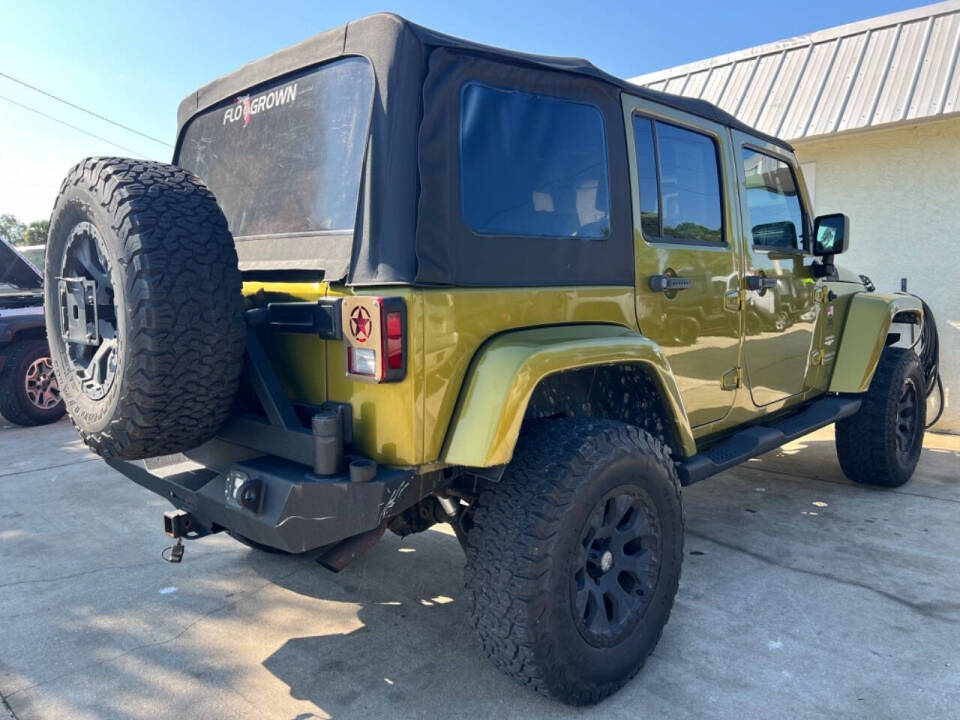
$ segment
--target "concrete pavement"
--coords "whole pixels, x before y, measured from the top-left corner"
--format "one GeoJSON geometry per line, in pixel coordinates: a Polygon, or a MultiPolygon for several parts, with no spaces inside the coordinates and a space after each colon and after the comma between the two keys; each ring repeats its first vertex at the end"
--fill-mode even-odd
{"type": "Polygon", "coordinates": [[[0,690],[15,718],[416,718],[523,718],[960,717],[960,437],[929,435],[917,476],[905,488],[889,491],[852,486],[838,468],[829,428],[685,491],[688,531],[684,571],[673,616],[645,670],[616,696],[586,711],[564,708],[516,686],[482,656],[464,619],[461,550],[449,532],[431,531],[401,540],[389,534],[371,553],[337,576],[308,561],[251,551],[222,535],[187,544],[183,565],[162,563],[161,516],[168,504],[112,471],[85,450],[67,421],[45,428],[13,429],[0,421],[0,690]]]}

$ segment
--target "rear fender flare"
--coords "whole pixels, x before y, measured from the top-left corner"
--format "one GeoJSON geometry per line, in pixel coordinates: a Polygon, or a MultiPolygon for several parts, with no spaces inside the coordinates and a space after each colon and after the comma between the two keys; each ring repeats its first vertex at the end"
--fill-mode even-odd
{"type": "Polygon", "coordinates": [[[689,456],[695,452],[694,439],[674,376],[666,358],[656,343],[626,328],[606,325],[569,325],[508,332],[491,339],[479,349],[470,366],[448,431],[441,459],[444,463],[472,467],[489,467],[509,463],[532,394],[540,381],[549,375],[585,367],[627,363],[645,365],[660,390],[664,408],[684,455],[689,456]]]}

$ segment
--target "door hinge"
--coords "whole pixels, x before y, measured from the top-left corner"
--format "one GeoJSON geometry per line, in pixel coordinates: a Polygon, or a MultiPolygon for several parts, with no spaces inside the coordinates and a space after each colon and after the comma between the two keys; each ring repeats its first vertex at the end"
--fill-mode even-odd
{"type": "Polygon", "coordinates": [[[734,390],[742,386],[742,373],[740,367],[735,367],[722,374],[722,390],[734,390]]]}
{"type": "Polygon", "coordinates": [[[819,349],[814,349],[811,355],[810,361],[811,365],[816,366],[822,366],[824,363],[824,353],[819,349]]]}
{"type": "Polygon", "coordinates": [[[814,298],[816,302],[823,303],[828,299],[828,289],[825,285],[821,284],[816,287],[814,294],[814,298]]]}

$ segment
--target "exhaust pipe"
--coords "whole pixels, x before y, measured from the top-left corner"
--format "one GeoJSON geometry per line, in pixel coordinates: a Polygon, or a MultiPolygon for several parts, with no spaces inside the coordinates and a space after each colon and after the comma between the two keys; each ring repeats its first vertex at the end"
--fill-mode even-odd
{"type": "Polygon", "coordinates": [[[385,524],[372,530],[347,538],[338,543],[317,559],[317,562],[329,570],[338,573],[359,557],[368,551],[379,542],[386,529],[385,524]]]}

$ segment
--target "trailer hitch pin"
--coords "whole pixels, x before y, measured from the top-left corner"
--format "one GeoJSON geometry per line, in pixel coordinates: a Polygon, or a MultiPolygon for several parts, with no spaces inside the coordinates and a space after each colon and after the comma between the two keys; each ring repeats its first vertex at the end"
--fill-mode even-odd
{"type": "Polygon", "coordinates": [[[178,537],[172,546],[164,549],[161,553],[161,557],[167,562],[176,564],[182,561],[184,550],[182,539],[178,537]]]}

